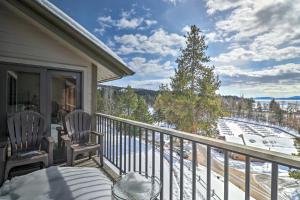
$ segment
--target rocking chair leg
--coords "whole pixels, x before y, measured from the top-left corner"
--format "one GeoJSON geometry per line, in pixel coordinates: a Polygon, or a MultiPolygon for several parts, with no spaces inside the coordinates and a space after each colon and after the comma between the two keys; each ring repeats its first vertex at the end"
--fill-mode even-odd
{"type": "Polygon", "coordinates": [[[75,155],[73,151],[72,153],[72,157],[71,160],[72,158],[71,162],[71,166],[74,166],[75,161],[76,157],[76,153],[75,155]]]}
{"type": "Polygon", "coordinates": [[[6,166],[4,178],[4,180],[5,182],[8,178],[11,167],[7,166],[6,166]]]}

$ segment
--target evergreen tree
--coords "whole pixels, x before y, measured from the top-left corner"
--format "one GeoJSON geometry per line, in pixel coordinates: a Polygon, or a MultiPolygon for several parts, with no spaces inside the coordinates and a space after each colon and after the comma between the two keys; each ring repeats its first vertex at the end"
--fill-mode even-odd
{"type": "Polygon", "coordinates": [[[118,104],[117,102],[118,109],[120,113],[119,114],[120,117],[131,118],[135,109],[137,108],[138,98],[137,94],[134,91],[130,86],[126,86],[128,87],[123,91],[121,93],[118,98],[118,104]]]}
{"type": "Polygon", "coordinates": [[[157,98],[154,107],[157,110],[161,110],[167,120],[176,125],[177,129],[194,133],[198,133],[199,129],[204,134],[212,136],[216,133],[216,121],[221,114],[221,102],[220,98],[216,93],[220,85],[220,82],[218,78],[214,73],[214,67],[207,66],[207,64],[210,60],[206,54],[207,46],[205,43],[205,37],[201,33],[200,29],[193,25],[185,37],[186,37],[186,48],[181,49],[181,54],[177,60],[178,67],[175,71],[175,76],[171,80],[171,89],[167,86],[162,86],[160,95],[157,98]]]}
{"type": "Polygon", "coordinates": [[[96,104],[96,108],[97,112],[104,112],[104,98],[103,98],[100,90],[97,90],[96,98],[97,96],[96,104]]]}
{"type": "Polygon", "coordinates": [[[153,119],[149,111],[148,112],[148,107],[143,97],[139,96],[138,97],[137,106],[133,113],[133,118],[138,121],[146,123],[153,123],[153,119]]]}

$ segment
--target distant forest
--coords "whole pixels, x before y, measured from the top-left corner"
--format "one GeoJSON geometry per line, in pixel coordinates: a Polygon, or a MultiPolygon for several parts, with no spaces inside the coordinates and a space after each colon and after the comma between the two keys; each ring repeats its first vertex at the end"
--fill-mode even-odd
{"type": "MultiPolygon", "coordinates": [[[[249,98],[234,96],[221,96],[222,116],[245,118],[261,122],[269,122],[267,123],[288,127],[297,131],[300,131],[299,115],[299,111],[294,108],[292,104],[288,106],[287,110],[281,109],[278,102],[273,99],[267,107],[259,103],[255,105],[255,101],[253,98],[249,98]]],[[[97,107],[98,111],[108,114],[114,115],[118,115],[119,111],[115,110],[119,107],[116,105],[120,103],[117,102],[123,94],[126,88],[122,87],[102,85],[98,85],[98,96],[101,100],[98,99],[98,103],[97,107]]],[[[153,108],[154,103],[156,98],[159,94],[159,91],[150,90],[146,89],[140,89],[132,88],[135,94],[140,97],[144,100],[148,108],[153,108]]],[[[154,121],[158,121],[157,120],[154,115],[153,117],[154,121]]]]}

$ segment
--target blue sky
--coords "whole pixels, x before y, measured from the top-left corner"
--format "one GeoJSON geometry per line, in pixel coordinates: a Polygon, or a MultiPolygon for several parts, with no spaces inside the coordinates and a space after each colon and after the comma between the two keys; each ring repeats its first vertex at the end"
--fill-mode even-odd
{"type": "Polygon", "coordinates": [[[194,24],[198,26],[205,35],[209,47],[207,53],[211,58],[210,65],[214,65],[222,83],[219,92],[224,95],[232,95],[252,97],[261,96],[286,97],[300,95],[300,0],[234,0],[141,0],[137,1],[123,0],[84,0],[71,1],[67,0],[49,0],[100,39],[120,56],[136,73],[136,75],[107,83],[112,85],[123,86],[131,85],[137,88],[157,89],[161,83],[169,83],[169,77],[173,75],[176,67],[175,61],[180,48],[184,47],[184,35],[190,25],[194,24]]]}

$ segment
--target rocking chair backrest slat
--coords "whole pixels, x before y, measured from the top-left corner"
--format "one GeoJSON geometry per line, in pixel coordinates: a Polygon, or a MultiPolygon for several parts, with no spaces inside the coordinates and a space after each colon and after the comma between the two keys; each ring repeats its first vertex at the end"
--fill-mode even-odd
{"type": "Polygon", "coordinates": [[[88,139],[88,131],[90,131],[91,125],[91,116],[87,113],[83,111],[80,110],[76,110],[70,113],[65,116],[65,125],[68,134],[74,144],[83,143],[87,141],[88,139]]]}
{"type": "Polygon", "coordinates": [[[41,140],[45,133],[45,119],[38,113],[31,111],[25,111],[14,114],[12,117],[11,116],[8,120],[8,126],[12,152],[13,155],[19,152],[24,152],[32,150],[37,150],[40,148],[41,140]]]}
{"type": "MultiPolygon", "coordinates": [[[[28,122],[26,127],[27,131],[27,145],[28,149],[32,149],[33,144],[32,139],[33,141],[33,127],[30,126],[30,124],[33,124],[34,120],[34,116],[32,115],[28,115],[28,122]],[[30,132],[31,127],[32,129],[30,132]]],[[[25,120],[21,121],[25,124],[25,120]]]]}

